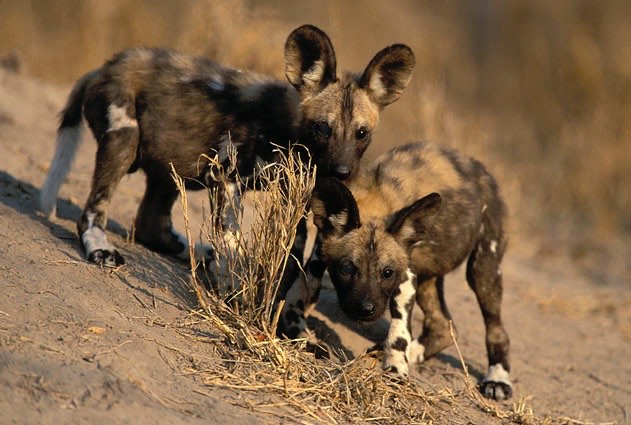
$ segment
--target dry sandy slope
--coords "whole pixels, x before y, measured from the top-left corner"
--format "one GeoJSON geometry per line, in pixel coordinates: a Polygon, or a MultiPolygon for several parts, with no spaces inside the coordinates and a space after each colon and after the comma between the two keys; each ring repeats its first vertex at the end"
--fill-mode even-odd
{"type": "MultiPolygon", "coordinates": [[[[95,149],[92,140],[83,144],[70,177],[62,189],[58,220],[51,223],[34,213],[33,202],[53,152],[56,117],[68,91],[0,70],[0,282],[3,294],[0,298],[0,408],[3,423],[171,423],[278,423],[278,418],[260,415],[244,407],[244,398],[253,396],[205,386],[196,377],[180,373],[193,361],[212,361],[212,343],[193,341],[179,332],[176,324],[184,322],[194,299],[180,288],[187,274],[185,265],[126,242],[124,236],[143,191],[141,175],[125,178],[113,204],[110,217],[117,236],[111,237],[129,262],[123,272],[113,274],[83,262],[74,233],[74,224],[87,193],[95,149]]],[[[631,290],[628,280],[598,286],[575,273],[568,262],[556,261],[539,262],[519,254],[520,249],[512,249],[506,258],[504,315],[511,339],[515,399],[528,395],[537,415],[565,416],[586,421],[624,423],[631,408],[631,290]]],[[[475,300],[459,271],[448,278],[447,297],[459,333],[460,345],[472,373],[479,377],[486,367],[482,323],[475,300]]],[[[429,388],[462,387],[462,377],[454,348],[421,366],[418,377],[429,388]]],[[[318,317],[340,335],[345,346],[356,354],[371,344],[339,316],[332,293],[326,291],[318,317]]],[[[486,422],[485,416],[465,411],[456,421],[486,422]]],[[[383,332],[383,324],[358,330],[369,337],[383,332]]],[[[257,394],[258,401],[266,400],[266,394],[257,394]]]]}

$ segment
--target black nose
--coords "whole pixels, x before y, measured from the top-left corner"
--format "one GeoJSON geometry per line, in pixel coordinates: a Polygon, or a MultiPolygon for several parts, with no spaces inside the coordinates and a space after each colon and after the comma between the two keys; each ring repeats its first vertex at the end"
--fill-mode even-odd
{"type": "Polygon", "coordinates": [[[345,165],[339,165],[334,168],[334,176],[343,181],[348,179],[349,178],[351,174],[351,170],[349,166],[345,165]]]}
{"type": "Polygon", "coordinates": [[[367,317],[373,315],[375,311],[375,307],[373,303],[369,301],[365,300],[360,303],[359,308],[359,312],[362,317],[367,317]]]}

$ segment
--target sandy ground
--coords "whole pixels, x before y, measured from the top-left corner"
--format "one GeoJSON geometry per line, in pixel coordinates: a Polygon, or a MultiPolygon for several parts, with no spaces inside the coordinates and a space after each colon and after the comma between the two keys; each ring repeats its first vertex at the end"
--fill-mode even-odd
{"type": "MultiPolygon", "coordinates": [[[[82,145],[75,166],[61,192],[57,219],[51,222],[35,213],[34,202],[53,152],[57,115],[67,96],[68,87],[57,87],[0,69],[0,285],[0,423],[223,423],[227,424],[295,422],[287,413],[277,417],[259,413],[248,407],[248,400],[266,400],[266,393],[252,394],[205,386],[197,377],[182,372],[196,359],[213,356],[208,343],[197,343],[179,333],[177,324],[185,321],[195,301],[180,283],[187,278],[187,265],[153,253],[124,239],[143,191],[141,174],[125,178],[113,202],[110,217],[111,239],[129,262],[120,273],[105,271],[83,261],[75,233],[75,223],[88,190],[96,144],[89,139],[82,145]]],[[[606,275],[618,277],[604,282],[581,275],[572,263],[561,258],[541,258],[523,254],[530,250],[514,247],[508,252],[504,267],[505,284],[504,317],[512,342],[512,372],[515,395],[509,404],[527,396],[536,416],[566,417],[568,423],[626,423],[631,410],[631,288],[627,269],[606,275]]],[[[486,368],[483,326],[477,305],[460,269],[448,277],[446,291],[465,359],[473,376],[481,376],[486,368]]],[[[369,338],[384,332],[384,322],[361,330],[344,320],[336,306],[333,292],[327,290],[316,316],[340,336],[343,345],[355,355],[372,344],[369,338]]],[[[416,376],[428,389],[461,386],[462,372],[453,347],[420,367],[416,376]]],[[[462,419],[454,418],[454,423],[502,423],[487,417],[463,412],[462,419]]],[[[626,267],[628,247],[621,245],[620,254],[626,267]]]]}

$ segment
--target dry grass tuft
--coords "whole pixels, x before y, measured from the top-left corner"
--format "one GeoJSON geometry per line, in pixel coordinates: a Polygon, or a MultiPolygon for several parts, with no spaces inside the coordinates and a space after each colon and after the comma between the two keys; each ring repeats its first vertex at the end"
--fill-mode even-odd
{"type": "MultiPolygon", "coordinates": [[[[308,201],[315,182],[315,170],[309,161],[301,161],[297,153],[277,148],[279,162],[260,168],[250,179],[241,179],[236,167],[236,150],[230,144],[225,158],[203,156],[202,161],[208,164],[214,184],[208,188],[210,203],[210,214],[201,229],[202,238],[212,249],[213,258],[197,262],[193,244],[189,246],[192,272],[191,277],[192,285],[202,308],[202,314],[226,336],[231,343],[255,353],[260,358],[278,365],[285,363],[284,353],[274,335],[280,310],[276,305],[277,291],[294,242],[298,222],[304,217],[308,201]],[[240,181],[243,187],[256,187],[262,189],[266,196],[254,196],[254,215],[248,234],[243,234],[240,229],[245,228],[243,211],[238,198],[229,195],[236,187],[231,181],[240,181]]],[[[188,203],[183,181],[173,169],[173,175],[181,195],[187,239],[192,240],[188,217],[188,203]]]]}

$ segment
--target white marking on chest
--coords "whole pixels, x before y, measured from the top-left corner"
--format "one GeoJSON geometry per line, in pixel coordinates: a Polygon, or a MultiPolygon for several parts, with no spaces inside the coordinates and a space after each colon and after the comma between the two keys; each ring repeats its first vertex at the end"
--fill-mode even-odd
{"type": "Polygon", "coordinates": [[[127,112],[126,107],[118,106],[114,104],[110,104],[108,108],[108,118],[110,126],[108,132],[114,131],[125,128],[138,128],[138,124],[136,120],[128,115],[127,112]]]}

